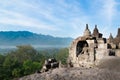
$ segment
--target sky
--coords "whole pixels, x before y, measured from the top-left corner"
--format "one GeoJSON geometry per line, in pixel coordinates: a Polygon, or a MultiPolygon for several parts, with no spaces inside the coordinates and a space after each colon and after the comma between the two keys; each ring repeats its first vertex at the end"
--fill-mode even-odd
{"type": "Polygon", "coordinates": [[[51,35],[57,37],[70,37],[75,38],[79,36],[82,36],[85,29],[85,25],[88,24],[89,24],[89,28],[91,31],[92,34],[95,24],[98,26],[99,32],[103,33],[104,38],[105,37],[109,37],[109,34],[112,33],[114,37],[115,37],[117,33],[117,29],[120,28],[120,0],[0,0],[0,31],[29,31],[40,34],[51,35]]]}

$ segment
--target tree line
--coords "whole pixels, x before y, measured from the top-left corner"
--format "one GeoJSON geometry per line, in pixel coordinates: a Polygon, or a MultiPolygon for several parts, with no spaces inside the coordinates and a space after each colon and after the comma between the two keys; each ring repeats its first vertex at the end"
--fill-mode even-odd
{"type": "Polygon", "coordinates": [[[0,54],[0,80],[12,80],[16,78],[22,77],[23,76],[32,74],[41,69],[43,65],[45,60],[52,57],[52,58],[56,58],[59,62],[59,60],[63,63],[61,64],[66,64],[66,62],[68,55],[68,50],[67,48],[59,49],[54,49],[50,51],[48,48],[48,50],[38,51],[31,46],[29,45],[26,45],[22,46],[17,46],[17,49],[13,51],[11,51],[6,54],[0,54]]]}

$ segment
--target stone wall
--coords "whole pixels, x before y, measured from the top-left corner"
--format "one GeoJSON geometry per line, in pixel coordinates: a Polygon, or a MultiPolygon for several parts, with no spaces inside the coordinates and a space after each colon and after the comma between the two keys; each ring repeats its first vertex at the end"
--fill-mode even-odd
{"type": "MultiPolygon", "coordinates": [[[[120,57],[120,43],[118,44],[113,43],[115,42],[111,42],[105,38],[100,37],[96,36],[98,37],[93,36],[96,34],[92,35],[91,36],[90,31],[88,28],[88,24],[86,30],[85,28],[84,34],[90,34],[88,35],[86,37],[86,35],[76,38],[72,43],[69,49],[69,63],[71,62],[74,68],[75,67],[92,67],[97,65],[101,59],[103,59],[107,56],[113,56],[120,57]]],[[[119,31],[117,37],[120,37],[120,29],[117,31],[119,31]]],[[[97,30],[97,27],[95,27],[95,30],[97,30]]],[[[97,33],[100,34],[102,33],[97,33]]],[[[99,32],[98,30],[97,32],[99,32]]]]}
{"type": "Polygon", "coordinates": [[[119,57],[120,57],[120,49],[116,49],[115,52],[116,54],[115,55],[119,57]]]}

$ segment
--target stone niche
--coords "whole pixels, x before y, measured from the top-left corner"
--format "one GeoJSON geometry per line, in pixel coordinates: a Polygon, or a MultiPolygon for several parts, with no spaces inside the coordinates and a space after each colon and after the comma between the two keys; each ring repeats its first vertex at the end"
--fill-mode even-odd
{"type": "Polygon", "coordinates": [[[88,45],[87,41],[80,41],[77,43],[76,50],[76,57],[78,57],[78,55],[83,54],[85,53],[82,51],[87,50],[88,46],[88,45]]]}
{"type": "MultiPolygon", "coordinates": [[[[120,57],[120,42],[119,45],[114,43],[115,42],[111,42],[115,40],[111,40],[112,35],[111,34],[109,39],[105,38],[102,38],[102,35],[97,28],[97,25],[95,25],[95,29],[93,30],[93,34],[91,34],[91,31],[89,29],[88,24],[86,24],[86,28],[84,32],[83,36],[81,36],[77,38],[74,40],[73,41],[69,49],[69,53],[68,62],[70,65],[71,63],[73,67],[93,67],[97,65],[98,63],[96,62],[100,62],[98,61],[102,59],[106,56],[116,56],[120,57]],[[119,47],[116,47],[117,46],[119,47]]],[[[118,38],[118,35],[117,36],[118,38]]]]}

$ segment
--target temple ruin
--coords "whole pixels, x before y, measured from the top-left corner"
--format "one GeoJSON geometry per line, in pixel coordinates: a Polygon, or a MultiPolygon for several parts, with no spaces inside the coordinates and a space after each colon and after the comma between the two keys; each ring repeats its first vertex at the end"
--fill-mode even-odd
{"type": "Polygon", "coordinates": [[[118,33],[116,37],[114,39],[111,33],[108,39],[106,38],[101,37],[104,35],[101,33],[100,33],[97,27],[97,26],[96,24],[92,34],[91,35],[91,31],[89,29],[88,24],[86,24],[86,28],[84,32],[83,36],[81,36],[75,39],[72,43],[69,49],[69,55],[68,62],[74,67],[93,67],[99,63],[99,61],[107,56],[113,56],[120,57],[120,28],[118,29],[118,33]]]}

